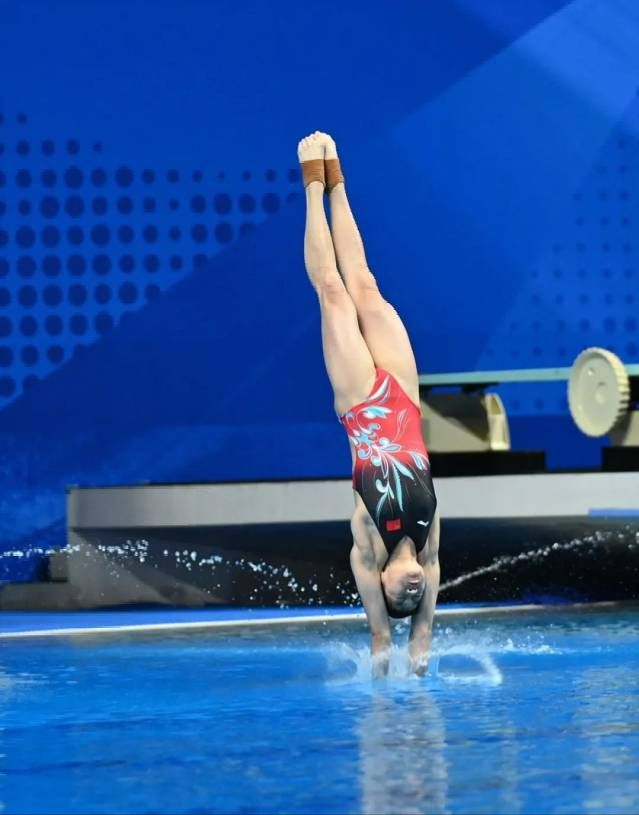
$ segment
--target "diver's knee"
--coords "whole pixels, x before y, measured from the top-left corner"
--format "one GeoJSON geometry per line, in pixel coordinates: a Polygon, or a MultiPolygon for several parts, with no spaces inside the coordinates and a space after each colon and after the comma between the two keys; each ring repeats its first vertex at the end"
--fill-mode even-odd
{"type": "Polygon", "coordinates": [[[353,308],[353,303],[351,297],[347,291],[341,278],[337,272],[333,274],[327,274],[323,276],[317,286],[317,292],[322,304],[339,306],[347,308],[353,308]]]}

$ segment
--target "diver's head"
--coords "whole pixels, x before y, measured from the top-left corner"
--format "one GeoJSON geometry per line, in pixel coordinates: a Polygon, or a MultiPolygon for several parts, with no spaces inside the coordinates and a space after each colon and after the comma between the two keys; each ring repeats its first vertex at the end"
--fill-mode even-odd
{"type": "Polygon", "coordinates": [[[422,600],[425,588],[425,580],[423,570],[415,556],[397,558],[390,558],[381,573],[381,580],[384,598],[389,616],[395,618],[403,618],[414,613],[422,600]]]}

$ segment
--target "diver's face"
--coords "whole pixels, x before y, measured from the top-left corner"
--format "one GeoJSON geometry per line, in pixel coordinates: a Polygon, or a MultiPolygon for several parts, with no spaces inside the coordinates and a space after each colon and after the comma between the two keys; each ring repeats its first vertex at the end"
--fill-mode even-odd
{"type": "Polygon", "coordinates": [[[421,600],[425,589],[425,580],[422,567],[416,560],[408,563],[390,563],[381,575],[382,585],[387,598],[392,607],[398,611],[403,611],[408,615],[414,612],[421,600]]]}

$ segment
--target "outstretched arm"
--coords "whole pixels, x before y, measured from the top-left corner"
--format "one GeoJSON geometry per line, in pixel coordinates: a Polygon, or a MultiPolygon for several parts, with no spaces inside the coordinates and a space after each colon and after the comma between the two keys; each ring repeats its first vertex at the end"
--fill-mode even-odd
{"type": "Polygon", "coordinates": [[[388,673],[391,645],[391,634],[390,623],[383,596],[379,572],[372,554],[367,551],[365,545],[359,546],[356,538],[351,551],[350,560],[353,573],[361,600],[365,610],[371,633],[371,651],[374,677],[384,676],[388,673]]]}
{"type": "Polygon", "coordinates": [[[425,580],[425,591],[419,606],[412,618],[409,646],[410,670],[421,677],[426,673],[428,665],[428,656],[431,644],[433,619],[440,579],[440,569],[438,556],[440,532],[440,519],[438,510],[434,517],[427,543],[418,558],[424,572],[425,580]]]}

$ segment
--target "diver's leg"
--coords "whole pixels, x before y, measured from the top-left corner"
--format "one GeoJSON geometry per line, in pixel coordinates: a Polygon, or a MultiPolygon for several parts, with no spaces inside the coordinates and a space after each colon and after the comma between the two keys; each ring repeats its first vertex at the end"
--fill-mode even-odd
{"type": "MultiPolygon", "coordinates": [[[[306,269],[310,280],[317,294],[321,311],[321,327],[324,358],[328,375],[334,391],[336,411],[341,414],[368,396],[375,379],[375,368],[373,359],[359,328],[356,309],[337,269],[333,244],[323,204],[324,185],[321,179],[310,181],[306,187],[306,224],[304,242],[304,254],[306,269]]],[[[298,152],[303,172],[314,165],[303,165],[324,155],[324,145],[317,135],[313,134],[300,142],[298,152]]]]}
{"type": "Polygon", "coordinates": [[[409,396],[415,403],[419,404],[418,372],[413,350],[405,327],[397,312],[381,293],[367,263],[363,242],[349,203],[338,160],[334,141],[326,134],[319,134],[325,141],[325,164],[330,170],[328,178],[332,238],[336,254],[338,268],[356,308],[361,330],[376,366],[386,369],[396,377],[409,396]]]}

